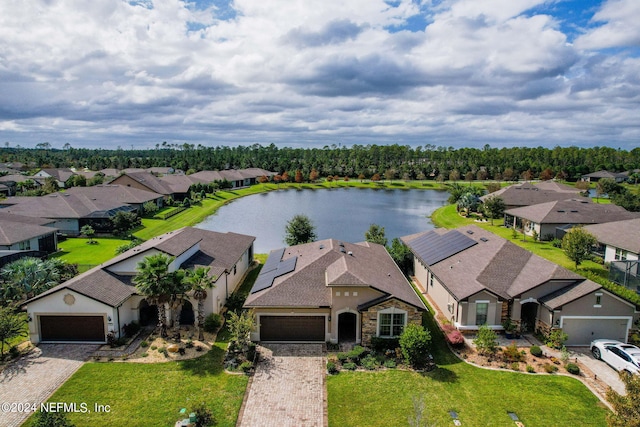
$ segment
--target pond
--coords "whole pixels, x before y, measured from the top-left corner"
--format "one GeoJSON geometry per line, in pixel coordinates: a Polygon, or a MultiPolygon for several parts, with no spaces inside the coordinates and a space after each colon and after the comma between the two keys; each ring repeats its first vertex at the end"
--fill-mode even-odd
{"type": "Polygon", "coordinates": [[[278,190],[240,198],[222,207],[215,213],[196,226],[203,229],[224,232],[230,231],[255,236],[254,253],[267,253],[271,250],[285,246],[284,241],[286,223],[296,214],[305,214],[310,218],[316,229],[318,240],[332,238],[349,242],[360,242],[365,240],[365,233],[373,222],[385,228],[385,233],[390,245],[393,238],[407,235],[434,228],[429,217],[434,210],[446,204],[448,193],[443,191],[429,190],[398,190],[342,188],[321,190],[278,190]]]}

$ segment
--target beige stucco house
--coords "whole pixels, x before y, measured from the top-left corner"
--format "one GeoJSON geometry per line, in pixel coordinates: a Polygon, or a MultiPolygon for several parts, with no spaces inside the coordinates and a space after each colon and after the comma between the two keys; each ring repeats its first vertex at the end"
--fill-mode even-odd
{"type": "Polygon", "coordinates": [[[399,336],[407,323],[421,323],[421,316],[426,307],[382,245],[367,242],[355,244],[329,239],[272,251],[245,303],[245,308],[253,309],[257,323],[251,339],[255,341],[305,342],[356,342],[368,345],[372,336],[393,337],[399,336]]]}
{"type": "Polygon", "coordinates": [[[605,290],[602,286],[519,247],[509,241],[476,226],[468,226],[453,230],[438,229],[403,237],[403,241],[410,249],[414,256],[414,273],[417,281],[428,297],[437,307],[440,312],[460,330],[476,330],[484,324],[496,330],[503,330],[502,323],[508,318],[519,324],[524,331],[539,331],[546,334],[553,328],[561,328],[570,336],[566,345],[588,345],[591,340],[601,338],[627,340],[628,334],[639,314],[635,305],[605,290]]]}
{"type": "MultiPolygon", "coordinates": [[[[120,255],[41,294],[25,303],[29,319],[29,334],[32,342],[106,342],[106,333],[113,331],[118,338],[123,331],[123,326],[134,321],[142,323],[154,321],[153,317],[157,311],[155,307],[149,305],[143,296],[138,295],[132,281],[136,273],[136,265],[147,256],[162,253],[174,258],[169,271],[181,268],[189,269],[199,266],[211,267],[210,273],[215,279],[215,286],[209,290],[205,305],[205,313],[219,313],[227,298],[239,285],[253,261],[253,237],[234,233],[221,233],[186,227],[154,238],[120,255]]],[[[182,320],[193,317],[193,309],[198,304],[192,297],[183,309],[182,320]]]]}

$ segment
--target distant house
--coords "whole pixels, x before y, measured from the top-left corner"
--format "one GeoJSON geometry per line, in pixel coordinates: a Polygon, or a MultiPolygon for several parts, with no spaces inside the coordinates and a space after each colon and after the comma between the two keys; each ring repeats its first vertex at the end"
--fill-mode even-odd
{"type": "Polygon", "coordinates": [[[112,184],[125,186],[153,192],[161,194],[166,198],[171,197],[175,200],[182,200],[188,196],[189,189],[193,182],[188,177],[181,175],[168,175],[159,177],[149,172],[144,171],[142,172],[134,172],[124,173],[110,182],[112,184]]]}
{"type": "Polygon", "coordinates": [[[640,218],[626,220],[609,222],[605,223],[585,226],[584,229],[595,237],[601,245],[605,246],[604,255],[604,262],[608,262],[626,260],[636,260],[640,259],[640,218]]]}
{"type": "Polygon", "coordinates": [[[233,188],[239,188],[254,185],[261,176],[273,177],[276,173],[259,168],[249,168],[247,169],[211,171],[202,171],[189,175],[189,178],[196,182],[204,183],[206,184],[217,181],[228,181],[232,184],[233,188]]]}
{"type": "Polygon", "coordinates": [[[162,207],[162,195],[138,189],[114,185],[98,185],[90,187],[71,187],[64,192],[60,192],[38,197],[11,197],[0,202],[1,211],[30,217],[54,219],[53,226],[58,229],[61,234],[78,235],[83,225],[92,225],[96,231],[109,232],[113,229],[111,220],[118,211],[140,212],[144,203],[151,201],[162,207]]]}
{"type": "Polygon", "coordinates": [[[52,177],[56,179],[56,182],[59,188],[64,188],[68,187],[68,181],[76,174],[71,169],[67,168],[60,168],[56,169],[50,168],[46,168],[40,170],[32,176],[33,178],[43,183],[46,178],[52,177]]]}
{"type": "Polygon", "coordinates": [[[271,251],[244,305],[255,312],[256,327],[250,338],[255,341],[300,342],[357,342],[369,345],[372,337],[397,337],[408,323],[421,323],[421,313],[425,310],[425,306],[383,246],[367,242],[356,244],[328,239],[271,251]]]}
{"type": "MultiPolygon", "coordinates": [[[[238,287],[253,261],[253,237],[234,233],[222,233],[187,227],[154,238],[124,253],[41,294],[25,303],[28,315],[33,320],[29,322],[30,339],[33,343],[46,342],[105,342],[107,333],[113,331],[118,338],[123,332],[123,326],[134,321],[152,325],[157,323],[157,307],[150,305],[144,297],[138,294],[133,283],[137,264],[147,256],[162,253],[174,258],[169,271],[180,268],[211,267],[210,273],[216,283],[208,292],[205,302],[205,314],[219,313],[229,295],[238,287]]],[[[193,323],[197,301],[192,298],[184,305],[180,323],[193,323]]]]}
{"type": "Polygon", "coordinates": [[[619,183],[623,182],[628,179],[628,174],[622,173],[611,172],[604,170],[599,171],[587,174],[581,176],[582,181],[591,182],[596,182],[603,178],[607,178],[612,179],[616,182],[619,183]]]}
{"type": "Polygon", "coordinates": [[[535,230],[540,239],[547,240],[555,238],[560,238],[564,235],[564,231],[557,231],[578,225],[599,224],[614,221],[626,220],[640,217],[640,213],[630,212],[619,206],[608,204],[594,204],[587,198],[579,198],[545,203],[519,208],[505,210],[505,226],[523,230],[528,235],[533,235],[535,230]]]}
{"type": "Polygon", "coordinates": [[[492,193],[483,196],[479,199],[484,202],[488,197],[499,197],[503,199],[506,209],[533,205],[543,203],[568,199],[578,197],[581,191],[573,187],[551,181],[545,181],[535,185],[528,182],[509,186],[492,193]]]}
{"type": "Polygon", "coordinates": [[[36,188],[41,187],[41,183],[33,178],[33,177],[20,174],[8,174],[10,175],[0,176],[0,184],[1,184],[7,187],[6,195],[11,196],[15,195],[19,188],[19,183],[25,183],[29,182],[36,188]]]}
{"type": "Polygon", "coordinates": [[[568,334],[567,345],[588,345],[591,340],[598,338],[618,339],[626,342],[628,333],[638,315],[633,304],[607,291],[600,285],[529,252],[505,239],[476,226],[467,226],[455,230],[437,229],[403,237],[402,241],[409,247],[414,257],[414,270],[416,281],[441,314],[460,330],[477,330],[482,324],[496,330],[503,330],[502,324],[508,318],[520,325],[523,331],[536,331],[547,333],[553,329],[561,329],[568,334]]]}
{"type": "Polygon", "coordinates": [[[48,254],[57,251],[57,242],[56,233],[57,229],[53,227],[55,221],[50,219],[37,218],[26,216],[12,214],[0,209],[0,251],[38,251],[48,254]]]}

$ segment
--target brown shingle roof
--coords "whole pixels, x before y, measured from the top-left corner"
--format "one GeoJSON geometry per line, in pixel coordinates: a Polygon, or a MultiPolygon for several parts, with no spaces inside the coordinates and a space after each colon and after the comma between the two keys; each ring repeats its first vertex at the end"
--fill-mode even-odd
{"type": "Polygon", "coordinates": [[[512,185],[481,197],[482,202],[490,197],[495,196],[502,198],[506,206],[526,206],[571,198],[579,195],[580,190],[552,182],[546,182],[535,185],[527,182],[522,184],[512,185]]]}
{"type": "Polygon", "coordinates": [[[558,309],[564,305],[599,289],[603,287],[602,286],[590,280],[584,280],[584,281],[568,286],[538,299],[539,303],[540,302],[552,310],[558,309]]]}
{"type": "Polygon", "coordinates": [[[600,224],[584,226],[584,229],[597,238],[599,242],[608,245],[635,253],[640,255],[640,218],[636,218],[630,220],[616,221],[600,224]]]}
{"type": "Polygon", "coordinates": [[[369,243],[354,244],[329,239],[287,248],[282,256],[283,261],[297,256],[297,261],[294,270],[274,279],[272,286],[249,295],[245,304],[248,307],[327,307],[331,305],[331,295],[330,286],[368,286],[379,291],[383,295],[392,296],[411,305],[424,309],[424,305],[404,276],[397,267],[383,246],[369,243]]]}
{"type": "Polygon", "coordinates": [[[40,170],[45,172],[49,175],[55,178],[61,182],[65,182],[75,174],[71,169],[67,168],[44,168],[40,170]]]}
{"type": "Polygon", "coordinates": [[[55,228],[43,226],[52,222],[51,220],[45,220],[38,218],[27,217],[0,212],[0,245],[4,245],[8,246],[34,238],[54,233],[58,230],[55,228]]]}
{"type": "Polygon", "coordinates": [[[544,203],[525,207],[510,209],[504,213],[516,217],[524,218],[539,224],[596,224],[614,221],[631,219],[640,217],[640,213],[630,212],[619,206],[608,204],[598,204],[592,203],[587,199],[580,198],[544,203]]]}

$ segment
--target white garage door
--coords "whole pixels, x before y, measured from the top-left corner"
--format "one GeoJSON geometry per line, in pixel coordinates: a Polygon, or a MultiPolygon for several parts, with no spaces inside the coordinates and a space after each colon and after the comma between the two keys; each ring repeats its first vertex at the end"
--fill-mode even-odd
{"type": "Polygon", "coordinates": [[[620,318],[610,319],[604,318],[572,318],[562,317],[562,329],[568,335],[568,339],[564,345],[577,346],[582,346],[589,345],[592,340],[601,338],[612,339],[626,342],[627,329],[630,318],[620,318]]]}

